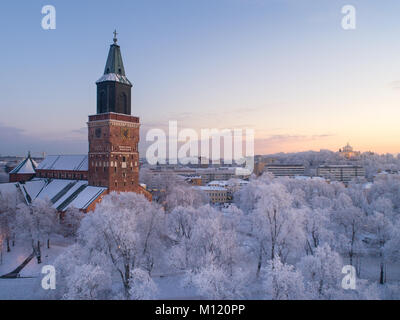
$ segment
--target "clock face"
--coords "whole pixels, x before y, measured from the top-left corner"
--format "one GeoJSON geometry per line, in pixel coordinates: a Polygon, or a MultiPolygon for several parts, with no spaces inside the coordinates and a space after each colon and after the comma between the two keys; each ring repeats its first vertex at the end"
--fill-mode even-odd
{"type": "Polygon", "coordinates": [[[122,138],[127,139],[129,138],[129,129],[127,128],[121,128],[121,134],[122,138]]]}
{"type": "Polygon", "coordinates": [[[101,136],[101,128],[96,128],[95,132],[95,136],[98,138],[102,137],[101,136]]]}

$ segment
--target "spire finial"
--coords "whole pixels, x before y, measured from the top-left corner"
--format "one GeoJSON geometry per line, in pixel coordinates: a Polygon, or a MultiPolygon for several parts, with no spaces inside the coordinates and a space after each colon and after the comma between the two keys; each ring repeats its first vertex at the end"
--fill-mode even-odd
{"type": "Polygon", "coordinates": [[[114,35],[114,39],[113,37],[114,44],[116,44],[118,40],[117,37],[118,34],[116,30],[115,29],[113,33],[114,35]]]}

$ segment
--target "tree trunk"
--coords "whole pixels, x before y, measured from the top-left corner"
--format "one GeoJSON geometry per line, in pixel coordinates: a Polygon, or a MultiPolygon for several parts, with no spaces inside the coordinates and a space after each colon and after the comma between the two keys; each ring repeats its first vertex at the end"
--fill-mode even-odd
{"type": "Polygon", "coordinates": [[[38,264],[41,264],[42,260],[41,262],[41,253],[40,244],[40,240],[38,240],[37,243],[37,249],[36,253],[37,261],[38,264]]]}
{"type": "Polygon", "coordinates": [[[262,249],[260,246],[259,256],[257,270],[257,274],[256,272],[257,277],[259,276],[262,264],[262,249]]]}
{"type": "Polygon", "coordinates": [[[361,257],[357,256],[356,259],[356,273],[357,277],[359,277],[360,279],[361,275],[361,257]]]}
{"type": "Polygon", "coordinates": [[[124,283],[125,295],[128,300],[130,299],[130,283],[129,285],[130,279],[130,268],[129,264],[126,264],[125,267],[125,279],[124,283]]]}
{"type": "Polygon", "coordinates": [[[11,251],[10,246],[10,241],[8,240],[10,240],[8,236],[6,239],[7,252],[10,252],[11,251]]]}
{"type": "Polygon", "coordinates": [[[47,239],[47,248],[50,249],[50,239],[47,239]]]}
{"type": "Polygon", "coordinates": [[[383,285],[385,283],[385,279],[384,264],[385,263],[381,262],[380,267],[380,281],[379,283],[383,285]]]}

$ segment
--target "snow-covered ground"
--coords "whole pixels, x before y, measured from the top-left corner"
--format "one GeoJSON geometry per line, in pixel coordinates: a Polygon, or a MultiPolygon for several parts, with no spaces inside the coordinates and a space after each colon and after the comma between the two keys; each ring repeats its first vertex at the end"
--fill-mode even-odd
{"type": "MultiPolygon", "coordinates": [[[[15,279],[0,279],[0,300],[29,300],[46,299],[46,292],[41,286],[41,280],[44,275],[40,273],[44,265],[52,265],[57,256],[63,252],[70,243],[61,241],[54,241],[49,249],[42,247],[42,264],[37,264],[35,256],[20,273],[21,278],[15,279]]],[[[193,299],[201,299],[202,297],[198,295],[194,289],[182,286],[182,274],[154,274],[153,278],[158,286],[159,290],[156,298],[160,299],[177,300],[184,299],[188,300],[193,299]]],[[[28,243],[18,243],[15,247],[11,247],[11,252],[7,253],[5,246],[3,249],[3,262],[0,266],[0,276],[8,273],[12,271],[22,263],[30,254],[32,250],[28,243]]]]}
{"type": "MultiPolygon", "coordinates": [[[[46,292],[41,286],[41,280],[43,276],[40,271],[44,265],[51,265],[59,254],[61,254],[70,243],[62,240],[56,240],[51,244],[51,248],[47,249],[44,245],[42,249],[42,264],[38,265],[34,257],[27,266],[21,272],[21,278],[15,279],[0,279],[0,300],[4,300],[17,299],[21,300],[40,299],[46,299],[46,292]]],[[[182,283],[183,273],[167,274],[154,273],[153,278],[158,287],[159,291],[156,297],[157,299],[178,300],[182,300],[202,299],[203,297],[199,295],[193,287],[184,287],[182,283]]],[[[28,243],[18,243],[8,254],[3,247],[3,262],[0,266],[0,275],[3,275],[13,270],[19,265],[28,257],[32,250],[28,243]]],[[[362,278],[374,281],[377,281],[379,274],[379,263],[377,258],[371,257],[365,257],[362,261],[361,274],[362,278]]],[[[389,264],[387,268],[387,279],[389,283],[393,281],[399,281],[400,277],[400,264],[389,264]]]]}
{"type": "MultiPolygon", "coordinates": [[[[44,291],[41,287],[41,280],[42,276],[41,271],[43,266],[48,265],[52,265],[55,259],[70,243],[65,241],[58,240],[51,242],[51,248],[47,250],[46,246],[41,247],[42,253],[42,263],[38,265],[35,256],[20,273],[21,278],[15,279],[0,279],[0,299],[41,299],[44,291]]],[[[3,262],[0,266],[0,276],[9,273],[19,266],[32,252],[32,247],[27,243],[17,243],[16,246],[11,248],[11,252],[6,252],[6,247],[3,248],[3,262]]]]}

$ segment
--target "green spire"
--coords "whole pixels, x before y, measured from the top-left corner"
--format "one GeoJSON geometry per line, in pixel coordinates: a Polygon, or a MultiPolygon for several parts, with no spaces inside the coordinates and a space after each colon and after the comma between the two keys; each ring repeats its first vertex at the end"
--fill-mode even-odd
{"type": "Polygon", "coordinates": [[[112,73],[120,75],[125,76],[125,72],[122,58],[121,54],[120,47],[117,43],[118,39],[117,38],[117,33],[118,32],[114,31],[114,35],[113,42],[114,42],[110,47],[106,65],[105,68],[104,75],[112,73]]]}

